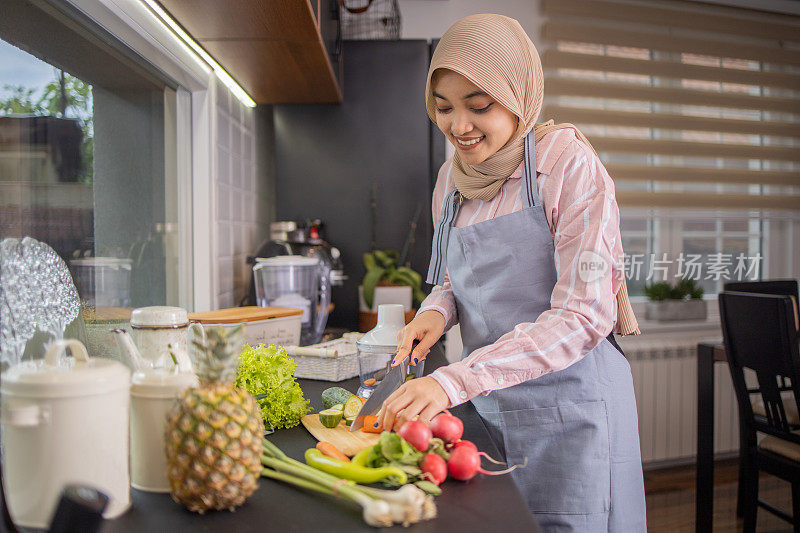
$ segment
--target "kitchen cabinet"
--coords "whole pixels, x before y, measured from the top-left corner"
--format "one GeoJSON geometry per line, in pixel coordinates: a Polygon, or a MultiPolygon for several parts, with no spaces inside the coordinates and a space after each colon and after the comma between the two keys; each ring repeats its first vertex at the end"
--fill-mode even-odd
{"type": "Polygon", "coordinates": [[[259,104],[292,103],[338,103],[343,100],[339,83],[341,67],[340,56],[331,57],[329,50],[335,54],[336,48],[338,11],[335,0],[292,0],[279,2],[267,0],[243,0],[232,2],[220,2],[216,0],[161,0],[161,4],[172,16],[259,104]]]}

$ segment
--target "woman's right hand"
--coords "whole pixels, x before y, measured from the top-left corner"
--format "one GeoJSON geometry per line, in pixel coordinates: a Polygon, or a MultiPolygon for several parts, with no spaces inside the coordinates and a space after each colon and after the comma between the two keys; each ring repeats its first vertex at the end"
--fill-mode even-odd
{"type": "Polygon", "coordinates": [[[412,366],[425,359],[431,348],[442,336],[446,325],[444,316],[436,310],[429,310],[419,314],[398,333],[399,347],[391,366],[396,366],[408,357],[412,366]],[[420,342],[411,350],[415,340],[420,342]]]}

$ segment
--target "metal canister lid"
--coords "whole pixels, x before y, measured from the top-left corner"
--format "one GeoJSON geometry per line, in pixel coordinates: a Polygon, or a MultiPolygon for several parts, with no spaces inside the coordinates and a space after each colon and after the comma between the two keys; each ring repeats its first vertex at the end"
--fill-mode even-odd
{"type": "Polygon", "coordinates": [[[181,307],[161,306],[148,306],[134,309],[131,314],[130,322],[132,327],[184,327],[188,326],[189,320],[187,310],[181,307]]]}

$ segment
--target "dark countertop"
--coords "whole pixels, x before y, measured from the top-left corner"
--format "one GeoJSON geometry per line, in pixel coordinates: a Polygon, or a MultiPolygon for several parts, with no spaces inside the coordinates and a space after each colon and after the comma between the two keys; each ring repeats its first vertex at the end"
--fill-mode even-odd
{"type": "MultiPolygon", "coordinates": [[[[132,490],[132,508],[120,518],[105,523],[104,532],[231,532],[262,532],[266,530],[293,531],[376,531],[364,523],[359,507],[316,493],[311,493],[262,477],[258,489],[245,504],[234,512],[212,512],[202,515],[191,513],[173,501],[169,495],[132,490]]],[[[539,531],[530,512],[509,476],[487,476],[479,474],[468,483],[449,480],[442,485],[443,494],[436,498],[439,517],[433,520],[416,524],[408,528],[397,526],[388,529],[413,532],[452,531],[476,531],[533,532],[539,531]]],[[[482,422],[470,402],[451,410],[465,422],[464,438],[473,441],[479,448],[495,457],[499,455],[482,422]]],[[[303,426],[280,430],[267,437],[290,456],[302,460],[305,449],[315,446],[316,441],[303,426]]],[[[299,384],[317,412],[321,407],[321,393],[331,382],[301,379],[299,384]]],[[[437,344],[426,361],[426,374],[445,362],[443,351],[437,344]]],[[[336,383],[354,392],[358,386],[358,378],[336,383]]]]}

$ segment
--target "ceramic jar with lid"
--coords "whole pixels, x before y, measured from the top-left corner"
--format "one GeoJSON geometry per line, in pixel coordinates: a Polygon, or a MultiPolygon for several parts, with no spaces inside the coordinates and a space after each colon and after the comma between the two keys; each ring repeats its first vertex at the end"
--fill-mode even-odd
{"type": "Polygon", "coordinates": [[[44,359],[23,362],[13,366],[3,373],[0,391],[2,406],[0,413],[5,488],[10,512],[15,522],[22,526],[43,528],[47,527],[62,490],[66,484],[88,485],[98,489],[110,498],[103,517],[112,518],[119,516],[130,506],[129,479],[129,417],[130,373],[126,366],[110,359],[89,357],[83,344],[75,339],[56,341],[49,345],[44,359]],[[73,357],[62,357],[66,349],[71,350],[73,357]]]}
{"type": "Polygon", "coordinates": [[[189,320],[187,311],[181,307],[159,306],[153,306],[134,309],[131,314],[130,324],[133,341],[143,358],[150,361],[154,364],[165,354],[170,346],[175,354],[181,357],[187,353],[189,320]]]}
{"type": "Polygon", "coordinates": [[[131,483],[134,488],[152,492],[169,492],[170,488],[168,483],[164,436],[167,416],[175,401],[186,388],[198,385],[194,374],[178,372],[175,366],[171,371],[164,368],[146,370],[134,373],[131,388],[131,418],[130,435],[131,457],[131,483]]]}

